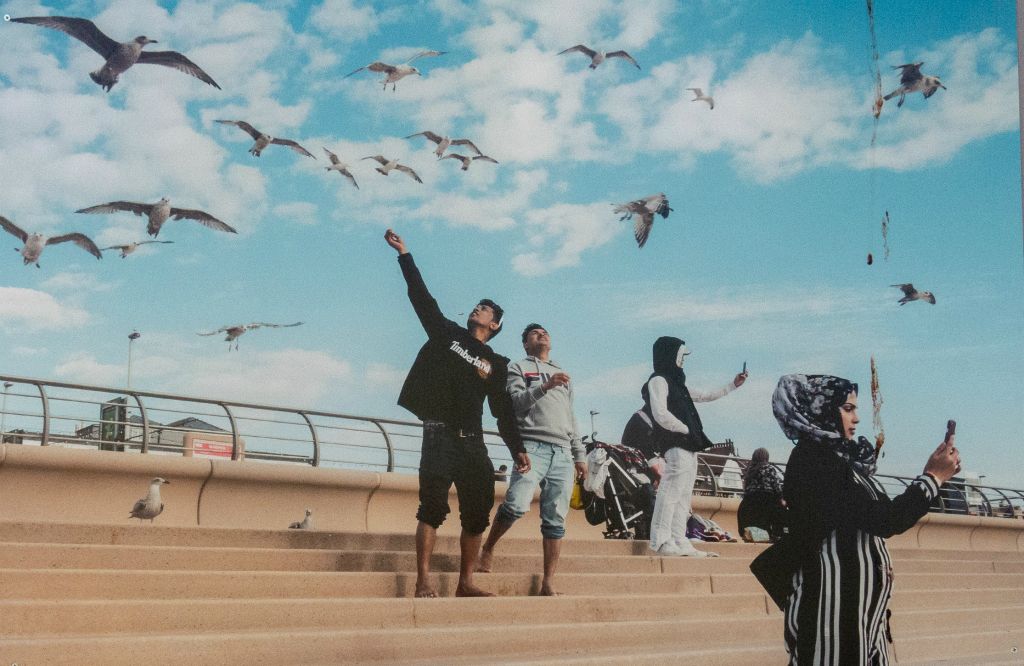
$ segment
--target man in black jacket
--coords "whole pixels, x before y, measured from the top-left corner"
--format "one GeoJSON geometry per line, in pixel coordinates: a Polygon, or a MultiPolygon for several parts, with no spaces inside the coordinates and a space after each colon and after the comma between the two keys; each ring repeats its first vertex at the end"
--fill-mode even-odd
{"type": "Polygon", "coordinates": [[[409,299],[428,336],[406,379],[397,402],[425,422],[419,473],[419,504],[416,533],[417,567],[416,597],[438,596],[429,581],[430,559],[436,539],[436,531],[450,511],[447,499],[451,484],[456,484],[462,528],[460,574],[455,596],[494,596],[473,585],[472,577],[494,499],[494,470],[483,441],[481,415],[485,396],[498,423],[499,434],[510,450],[518,472],[529,472],[530,462],[516,425],[512,403],[505,389],[508,359],[495,353],[486,343],[501,330],[503,310],[488,298],[475,305],[464,327],[444,317],[426,286],[401,237],[388,228],[384,240],[399,253],[398,261],[407,283],[409,299]]]}

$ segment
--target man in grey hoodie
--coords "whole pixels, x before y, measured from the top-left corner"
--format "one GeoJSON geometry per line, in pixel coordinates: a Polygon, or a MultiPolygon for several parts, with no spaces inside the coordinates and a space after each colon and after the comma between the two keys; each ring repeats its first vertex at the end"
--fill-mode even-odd
{"type": "Polygon", "coordinates": [[[478,571],[490,571],[495,546],[516,520],[528,511],[537,485],[541,487],[540,508],[544,561],[544,571],[540,595],[556,595],[552,584],[560,553],[560,547],[574,479],[586,476],[585,449],[581,441],[573,407],[573,395],[569,376],[549,358],[551,345],[549,333],[540,325],[533,322],[523,331],[522,339],[527,358],[508,366],[507,388],[512,400],[518,427],[532,465],[524,473],[514,469],[504,501],[499,507],[480,555],[478,571]]]}

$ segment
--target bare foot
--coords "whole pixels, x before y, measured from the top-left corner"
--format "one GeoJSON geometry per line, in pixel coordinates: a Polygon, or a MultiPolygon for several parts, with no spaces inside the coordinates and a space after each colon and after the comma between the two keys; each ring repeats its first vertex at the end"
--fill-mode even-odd
{"type": "Polygon", "coordinates": [[[455,596],[458,597],[492,597],[497,595],[493,593],[485,591],[471,584],[467,584],[459,583],[456,589],[455,596]]]}
{"type": "Polygon", "coordinates": [[[561,596],[561,593],[555,591],[551,585],[544,583],[541,587],[539,593],[540,596],[561,596]]]}
{"type": "Polygon", "coordinates": [[[475,571],[478,572],[491,572],[493,552],[485,549],[481,549],[477,565],[475,571]]]}
{"type": "Polygon", "coordinates": [[[435,590],[428,584],[422,584],[417,583],[414,594],[415,598],[435,598],[438,596],[435,590]]]}

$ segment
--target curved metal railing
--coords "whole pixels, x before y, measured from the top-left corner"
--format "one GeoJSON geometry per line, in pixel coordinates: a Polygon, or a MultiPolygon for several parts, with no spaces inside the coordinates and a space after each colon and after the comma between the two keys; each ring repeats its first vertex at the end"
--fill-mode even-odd
{"type": "MultiPolygon", "coordinates": [[[[336,467],[412,472],[418,470],[422,422],[208,398],[0,375],[4,393],[0,394],[0,441],[31,445],[102,449],[153,455],[187,455],[336,467]]],[[[942,512],[1007,517],[1024,517],[1024,491],[955,480],[943,486],[937,510],[942,512]]],[[[739,473],[748,460],[734,456],[700,452],[695,493],[727,497],[743,495],[739,473]]],[[[485,442],[495,466],[511,463],[511,457],[495,430],[484,430],[485,442]]],[[[891,495],[900,493],[913,478],[880,474],[875,476],[891,495]]],[[[771,463],[784,474],[785,464],[771,463]]]]}

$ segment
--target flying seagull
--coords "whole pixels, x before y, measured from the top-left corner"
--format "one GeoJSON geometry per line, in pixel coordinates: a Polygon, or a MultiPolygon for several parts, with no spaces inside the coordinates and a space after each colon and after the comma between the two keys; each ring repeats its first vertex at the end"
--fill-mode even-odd
{"type": "Polygon", "coordinates": [[[690,101],[704,101],[709,105],[710,109],[714,109],[714,100],[712,96],[704,94],[701,88],[686,88],[694,93],[694,98],[690,101]]]}
{"type": "Polygon", "coordinates": [[[313,522],[311,516],[312,512],[310,508],[305,508],[305,516],[303,520],[293,522],[289,525],[289,529],[313,530],[313,522]]]}
{"type": "Polygon", "coordinates": [[[24,260],[24,265],[34,264],[39,267],[38,259],[46,246],[71,241],[99,259],[102,258],[102,254],[93,241],[82,233],[71,233],[49,238],[39,233],[27,233],[5,217],[0,216],[0,226],[9,233],[20,239],[25,245],[19,250],[15,248],[22,256],[24,260]]]}
{"type": "Polygon", "coordinates": [[[216,120],[217,123],[235,125],[250,135],[255,141],[254,145],[250,148],[248,152],[258,158],[264,149],[271,144],[287,146],[298,153],[315,159],[314,155],[293,140],[287,139],[275,138],[258,130],[248,123],[244,121],[236,120],[216,120]]]}
{"type": "Polygon", "coordinates": [[[478,155],[482,155],[482,153],[471,140],[462,138],[452,139],[447,136],[441,136],[429,130],[409,135],[403,138],[409,139],[419,136],[423,136],[438,145],[434,151],[435,155],[440,159],[448,148],[453,145],[466,145],[478,155]]]}
{"type": "Polygon", "coordinates": [[[145,240],[122,245],[118,245],[102,248],[103,251],[112,250],[119,250],[121,253],[121,258],[125,258],[137,250],[140,245],[155,243],[168,244],[174,243],[171,241],[145,240]]]}
{"type": "Polygon", "coordinates": [[[932,96],[939,88],[947,90],[938,77],[922,74],[920,69],[924,62],[917,62],[894,66],[893,69],[901,69],[900,86],[883,98],[886,102],[899,94],[898,108],[902,106],[908,93],[921,92],[926,99],[932,96]]]}
{"type": "Polygon", "coordinates": [[[898,302],[901,306],[912,301],[918,300],[922,300],[932,304],[936,303],[935,295],[928,291],[917,291],[910,282],[902,284],[895,284],[889,286],[900,288],[904,295],[898,302]]]}
{"type": "Polygon", "coordinates": [[[328,156],[328,157],[332,165],[324,168],[329,171],[333,170],[338,172],[342,175],[349,179],[356,188],[359,189],[358,183],[351,172],[349,170],[349,165],[342,162],[336,154],[324,147],[323,149],[328,156]]]}
{"type": "Polygon", "coordinates": [[[486,155],[478,155],[469,157],[454,153],[449,153],[441,159],[454,158],[460,160],[462,164],[461,170],[466,172],[469,168],[471,162],[478,160],[486,161],[498,164],[498,161],[486,155]]]}
{"type": "Polygon", "coordinates": [[[375,160],[383,166],[376,168],[376,171],[388,177],[390,171],[394,169],[405,173],[411,177],[417,182],[421,183],[423,182],[416,172],[411,168],[407,166],[399,164],[397,160],[390,160],[380,155],[363,157],[362,160],[370,159],[375,160]]]}
{"type": "Polygon", "coordinates": [[[343,77],[346,78],[355,74],[363,70],[386,74],[382,81],[384,90],[390,82],[394,92],[396,82],[405,77],[412,74],[421,75],[420,70],[410,65],[411,62],[422,57],[433,57],[447,54],[446,51],[427,50],[414,55],[413,57],[401,64],[393,65],[379,61],[375,61],[365,66],[356,69],[343,77]]]}
{"type": "Polygon", "coordinates": [[[138,36],[129,42],[118,43],[99,30],[94,23],[86,19],[56,16],[12,18],[12,22],[30,24],[61,31],[81,41],[105,59],[105,64],[99,69],[89,74],[92,80],[108,92],[119,81],[119,76],[135,64],[151,64],[167,66],[195,77],[219,89],[219,85],[197,65],[180,53],[173,51],[155,51],[143,52],[143,46],[158,42],[145,36],[138,36]]]}
{"type": "Polygon", "coordinates": [[[159,233],[162,226],[170,217],[175,220],[186,219],[194,220],[211,229],[233,233],[237,233],[235,229],[224,223],[206,212],[192,209],[172,208],[168,198],[165,197],[153,204],[138,203],[123,201],[116,201],[77,210],[76,213],[96,214],[105,213],[113,213],[121,211],[132,212],[139,216],[148,216],[147,233],[155,238],[159,233]]]}
{"type": "Polygon", "coordinates": [[[170,482],[160,477],[156,477],[151,480],[148,492],[146,496],[136,502],[130,512],[129,518],[137,518],[141,520],[149,519],[152,523],[156,516],[160,515],[164,508],[164,504],[161,499],[160,494],[160,486],[164,484],[169,484],[170,482]]]}
{"type": "Polygon", "coordinates": [[[234,342],[234,348],[238,350],[238,344],[237,339],[247,331],[265,327],[277,328],[284,327],[295,327],[303,324],[305,322],[298,322],[284,325],[261,322],[254,322],[248,324],[240,325],[226,326],[211,332],[196,334],[202,336],[210,336],[222,333],[226,334],[224,340],[229,342],[228,350],[231,351],[231,343],[234,342]]]}
{"type": "Polygon", "coordinates": [[[664,193],[658,193],[647,197],[622,204],[613,204],[613,212],[621,214],[620,221],[632,218],[637,215],[634,225],[634,235],[639,247],[642,248],[646,242],[654,221],[654,214],[660,214],[664,220],[672,210],[664,193]]]}
{"type": "Polygon", "coordinates": [[[640,70],[640,66],[627,52],[622,50],[610,52],[595,51],[582,44],[579,44],[562,51],[557,54],[560,55],[572,52],[579,52],[585,55],[591,59],[589,69],[595,69],[608,58],[622,58],[630,62],[640,70]]]}

